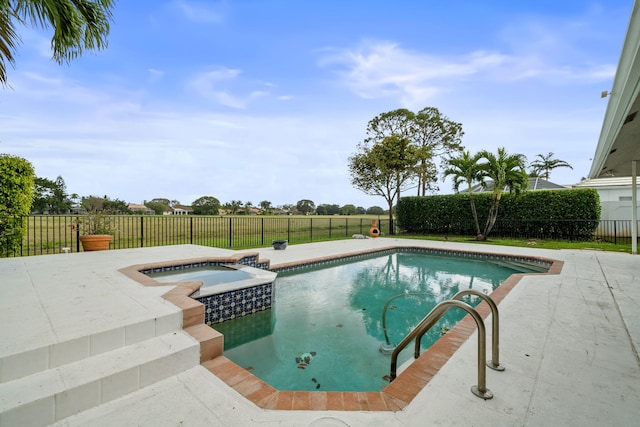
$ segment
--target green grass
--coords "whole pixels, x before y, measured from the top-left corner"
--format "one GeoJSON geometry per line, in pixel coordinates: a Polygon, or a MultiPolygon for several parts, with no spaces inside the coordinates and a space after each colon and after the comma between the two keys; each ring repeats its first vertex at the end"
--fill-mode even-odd
{"type": "Polygon", "coordinates": [[[454,236],[428,235],[424,236],[420,235],[401,235],[401,237],[409,239],[425,240],[446,241],[469,243],[480,245],[495,245],[521,247],[551,249],[569,249],[594,250],[631,253],[631,244],[615,244],[610,242],[600,241],[575,241],[555,240],[533,239],[524,239],[493,237],[489,236],[488,241],[478,241],[474,238],[469,236],[454,236]]]}

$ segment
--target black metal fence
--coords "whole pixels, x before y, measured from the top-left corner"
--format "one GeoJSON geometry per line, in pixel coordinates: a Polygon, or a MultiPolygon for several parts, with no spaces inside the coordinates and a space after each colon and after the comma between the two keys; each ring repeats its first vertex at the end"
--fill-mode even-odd
{"type": "Polygon", "coordinates": [[[632,239],[632,220],[560,220],[556,219],[550,220],[518,220],[498,219],[489,236],[497,236],[519,238],[577,241],[597,241],[623,245],[631,245],[632,239]],[[596,224],[597,228],[591,233],[596,224]],[[573,226],[566,226],[570,222],[573,226]]]}
{"type": "MultiPolygon", "coordinates": [[[[368,235],[372,220],[376,220],[379,229],[383,235],[391,235],[389,219],[384,217],[312,216],[281,217],[277,216],[181,216],[123,215],[114,217],[116,231],[110,245],[111,249],[133,248],[182,244],[190,244],[235,249],[270,246],[273,240],[288,240],[290,244],[305,243],[350,238],[355,234],[368,235]]],[[[0,247],[0,257],[39,255],[81,251],[79,222],[81,215],[42,215],[27,217],[26,222],[26,232],[21,244],[15,251],[0,247]]],[[[515,229],[511,224],[508,233],[502,232],[500,223],[509,219],[500,219],[489,237],[501,237],[542,239],[584,240],[584,237],[552,235],[553,228],[543,220],[525,221],[515,229]]],[[[602,220],[591,239],[621,245],[631,245],[631,220],[602,220]]]]}
{"type": "MultiPolygon", "coordinates": [[[[116,231],[110,244],[110,249],[117,249],[186,244],[192,244],[215,247],[235,249],[270,246],[273,240],[287,240],[292,244],[350,238],[355,234],[367,235],[374,219],[382,234],[389,234],[389,220],[381,217],[315,216],[191,216],[176,215],[166,216],[143,215],[113,215],[112,218],[116,231]]],[[[19,248],[12,250],[0,247],[0,255],[5,257],[39,255],[82,251],[80,240],[80,224],[82,216],[74,215],[37,215],[26,218],[26,233],[19,248]]]]}

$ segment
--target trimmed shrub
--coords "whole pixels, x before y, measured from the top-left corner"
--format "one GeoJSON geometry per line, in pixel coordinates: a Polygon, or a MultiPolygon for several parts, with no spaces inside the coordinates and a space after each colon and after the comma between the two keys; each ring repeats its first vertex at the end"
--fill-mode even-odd
{"type": "MultiPolygon", "coordinates": [[[[600,223],[600,207],[599,196],[595,189],[572,189],[562,190],[529,191],[521,194],[517,197],[509,193],[503,194],[496,223],[491,235],[580,240],[590,239],[600,223]]],[[[407,233],[422,234],[447,234],[476,236],[468,194],[445,195],[402,197],[396,209],[399,227],[407,233]]],[[[491,202],[491,193],[476,193],[474,198],[481,230],[486,222],[491,202]]]]}
{"type": "Polygon", "coordinates": [[[31,209],[35,175],[34,169],[30,162],[22,158],[5,154],[0,154],[0,251],[7,254],[20,246],[25,231],[26,221],[31,209]]]}

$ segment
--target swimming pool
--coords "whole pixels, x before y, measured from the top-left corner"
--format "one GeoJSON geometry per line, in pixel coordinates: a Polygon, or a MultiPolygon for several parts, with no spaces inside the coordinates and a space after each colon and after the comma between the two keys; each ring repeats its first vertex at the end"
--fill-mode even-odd
{"type": "MultiPolygon", "coordinates": [[[[386,322],[388,340],[396,344],[439,302],[449,299],[460,290],[471,288],[488,294],[513,273],[539,271],[534,268],[521,268],[516,264],[482,261],[457,257],[432,256],[419,253],[398,251],[391,253],[368,256],[355,262],[339,262],[332,265],[279,273],[275,288],[275,307],[265,312],[215,325],[225,336],[225,356],[279,390],[338,391],[374,391],[383,389],[388,383],[390,357],[378,351],[386,341],[382,320],[383,308],[387,305],[386,322]]],[[[459,310],[450,310],[423,339],[423,347],[428,347],[465,315],[459,310]]],[[[412,357],[410,348],[401,353],[400,363],[412,357]]],[[[468,300],[473,306],[479,301],[468,300]]]]}
{"type": "Polygon", "coordinates": [[[179,270],[173,270],[158,272],[147,273],[147,275],[159,282],[167,283],[170,282],[195,281],[203,281],[203,287],[206,287],[248,279],[253,277],[252,273],[237,267],[233,267],[220,265],[212,265],[179,270]]]}

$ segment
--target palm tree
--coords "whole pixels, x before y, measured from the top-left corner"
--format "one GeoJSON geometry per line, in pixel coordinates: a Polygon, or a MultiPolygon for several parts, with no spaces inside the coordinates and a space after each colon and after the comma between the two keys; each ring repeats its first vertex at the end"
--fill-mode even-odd
{"type": "Polygon", "coordinates": [[[471,156],[469,151],[465,151],[458,157],[447,160],[448,167],[443,172],[445,177],[449,176],[453,176],[453,188],[457,193],[461,184],[467,183],[467,191],[470,203],[476,230],[476,235],[479,240],[481,235],[477,213],[472,188],[473,182],[479,182],[484,186],[483,174],[479,166],[479,160],[480,158],[478,154],[471,156]]]}
{"type": "Polygon", "coordinates": [[[84,50],[100,50],[106,47],[112,13],[113,0],[0,0],[0,83],[7,85],[6,63],[13,65],[15,61],[14,55],[16,47],[20,40],[15,28],[16,24],[29,25],[45,28],[53,28],[53,34],[51,42],[53,53],[53,59],[60,64],[69,62],[82,54],[84,50]]]}
{"type": "Polygon", "coordinates": [[[486,224],[483,233],[478,236],[478,240],[486,240],[487,236],[492,229],[497,218],[500,201],[505,188],[517,195],[522,191],[527,189],[529,179],[525,168],[526,158],[523,154],[508,154],[504,147],[499,147],[496,155],[486,150],[481,151],[478,155],[478,157],[487,161],[478,165],[484,178],[489,178],[493,181],[492,202],[486,224]]]}
{"type": "Polygon", "coordinates": [[[536,177],[540,177],[549,180],[551,170],[561,167],[567,167],[573,169],[571,165],[565,161],[558,159],[553,159],[554,153],[550,151],[547,155],[537,154],[538,159],[534,160],[530,165],[532,169],[532,175],[536,177]]]}

